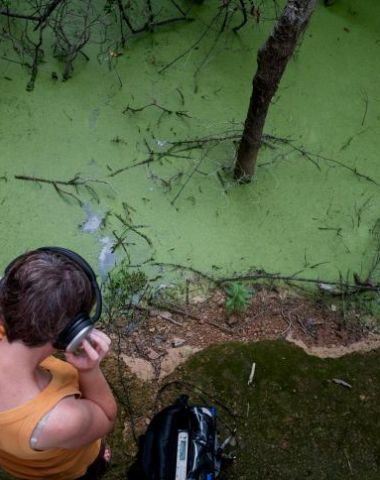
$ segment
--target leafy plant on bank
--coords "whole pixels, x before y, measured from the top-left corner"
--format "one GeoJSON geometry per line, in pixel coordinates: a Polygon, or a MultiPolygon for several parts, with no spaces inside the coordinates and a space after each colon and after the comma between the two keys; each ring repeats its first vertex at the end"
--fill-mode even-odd
{"type": "Polygon", "coordinates": [[[251,292],[246,286],[241,283],[237,282],[232,282],[226,289],[227,298],[226,301],[225,306],[228,314],[235,313],[243,312],[247,309],[250,302],[251,296],[251,292]]]}
{"type": "Polygon", "coordinates": [[[131,271],[127,262],[123,260],[120,265],[114,268],[109,274],[105,285],[104,298],[105,307],[108,319],[106,320],[111,321],[119,318],[130,319],[133,317],[134,307],[139,304],[143,297],[147,295],[148,291],[148,279],[145,273],[139,270],[135,270],[131,271]]]}

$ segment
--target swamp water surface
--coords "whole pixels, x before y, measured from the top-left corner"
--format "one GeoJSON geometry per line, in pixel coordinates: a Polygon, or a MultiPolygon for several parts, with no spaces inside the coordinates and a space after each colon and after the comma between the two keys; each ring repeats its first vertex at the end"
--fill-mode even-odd
{"type": "MultiPolygon", "coordinates": [[[[286,144],[261,150],[255,182],[246,186],[234,186],[228,171],[234,160],[234,144],[230,141],[192,152],[189,158],[170,157],[114,174],[117,170],[149,158],[149,150],[162,151],[172,142],[216,135],[224,136],[241,129],[248,105],[257,52],[273,23],[252,21],[236,35],[229,29],[220,35],[220,22],[212,23],[217,5],[213,3],[194,7],[192,14],[196,21],[164,29],[138,38],[130,38],[111,72],[94,44],[86,49],[91,61],[78,60],[72,78],[65,82],[52,79],[52,72],[62,73],[62,66],[46,52],[46,60],[40,66],[34,92],[26,92],[27,72],[14,63],[1,60],[0,139],[0,267],[24,250],[42,245],[62,245],[79,251],[95,264],[100,261],[105,269],[115,261],[110,254],[116,233],[120,237],[126,229],[116,214],[144,228],[139,229],[149,238],[150,243],[130,231],[126,240],[132,263],[140,263],[154,257],[155,261],[177,263],[220,275],[246,271],[252,267],[289,274],[301,271],[311,277],[334,279],[356,272],[365,277],[377,246],[374,229],[379,216],[380,194],[380,167],[378,162],[380,115],[380,3],[375,0],[338,0],[333,7],[326,8],[319,4],[297,54],[290,62],[268,116],[265,133],[292,140],[295,146],[317,155],[310,160],[286,144]],[[77,174],[90,181],[92,192],[83,187],[62,187],[79,198],[86,208],[71,196],[59,196],[52,185],[15,179],[16,175],[67,181],[77,174]],[[195,48],[162,73],[157,73],[200,38],[209,22],[211,28],[195,48]],[[125,111],[126,107],[139,108],[153,102],[173,111],[185,112],[188,116],[165,113],[154,105],[137,112],[125,111]],[[103,228],[83,228],[89,221],[89,211],[104,218],[103,228]]],[[[116,252],[119,258],[126,255],[121,247],[116,252]]],[[[11,56],[12,52],[3,45],[3,54],[11,56]]]]}

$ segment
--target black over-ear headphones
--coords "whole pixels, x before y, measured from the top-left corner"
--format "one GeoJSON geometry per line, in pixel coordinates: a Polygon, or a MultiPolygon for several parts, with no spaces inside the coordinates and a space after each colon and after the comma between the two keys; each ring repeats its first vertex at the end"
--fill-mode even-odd
{"type": "MultiPolygon", "coordinates": [[[[95,324],[100,318],[102,310],[102,298],[100,289],[96,280],[96,276],[93,270],[86,260],[78,254],[68,249],[60,247],[42,247],[35,250],[36,251],[55,253],[66,257],[78,265],[90,280],[96,301],[96,308],[94,316],[90,318],[88,312],[81,312],[75,317],[69,323],[59,335],[53,345],[56,349],[64,350],[71,352],[75,351],[81,344],[84,339],[89,335],[95,324]]],[[[4,278],[12,267],[23,255],[21,255],[12,261],[5,269],[4,278]]]]}

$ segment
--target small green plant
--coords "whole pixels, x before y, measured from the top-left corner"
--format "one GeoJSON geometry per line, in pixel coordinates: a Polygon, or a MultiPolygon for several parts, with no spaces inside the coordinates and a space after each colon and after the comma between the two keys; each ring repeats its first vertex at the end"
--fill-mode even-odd
{"type": "Polygon", "coordinates": [[[109,320],[114,319],[118,317],[129,318],[134,306],[141,301],[141,299],[147,292],[148,279],[144,272],[139,270],[131,271],[127,262],[124,261],[109,273],[105,288],[104,299],[109,320]]]}
{"type": "Polygon", "coordinates": [[[249,304],[251,296],[251,292],[247,287],[242,284],[238,282],[234,282],[229,285],[226,289],[227,297],[225,305],[228,314],[242,312],[246,310],[249,304]]]}

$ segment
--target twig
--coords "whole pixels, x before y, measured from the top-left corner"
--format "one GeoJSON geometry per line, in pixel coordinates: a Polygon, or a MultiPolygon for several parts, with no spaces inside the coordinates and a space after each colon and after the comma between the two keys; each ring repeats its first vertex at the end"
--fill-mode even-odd
{"type": "MultiPolygon", "coordinates": [[[[159,317],[177,326],[183,327],[183,324],[161,313],[159,313],[159,317]]],[[[137,305],[134,307],[138,310],[144,311],[148,313],[151,316],[153,316],[154,310],[147,307],[139,306],[141,305],[137,305]]]]}
{"type": "Polygon", "coordinates": [[[21,175],[15,175],[14,178],[19,180],[30,181],[40,183],[44,183],[61,185],[74,186],[78,186],[85,185],[90,182],[100,183],[107,184],[107,182],[105,181],[93,179],[84,179],[77,175],[76,175],[71,179],[67,181],[57,180],[52,180],[44,178],[31,176],[21,175]]]}
{"type": "Polygon", "coordinates": [[[8,58],[4,56],[0,56],[0,59],[7,61],[11,63],[13,63],[23,66],[30,66],[27,63],[23,62],[8,58]]]}
{"type": "Polygon", "coordinates": [[[220,172],[218,171],[217,170],[216,174],[221,185],[225,194],[229,193],[228,192],[226,186],[226,185],[222,176],[220,172]]]}
{"type": "Polygon", "coordinates": [[[314,164],[319,171],[321,171],[321,167],[320,166],[312,157],[313,154],[310,153],[305,150],[301,147],[298,147],[294,145],[289,142],[293,149],[299,153],[304,157],[314,164]]]}
{"type": "MultiPolygon", "coordinates": [[[[223,26],[222,28],[218,33],[215,38],[212,44],[204,58],[197,68],[194,73],[194,83],[195,81],[194,93],[198,92],[197,79],[199,74],[202,68],[206,63],[212,52],[216,46],[223,32],[224,28],[223,26]]],[[[224,7],[226,11],[225,21],[227,21],[228,11],[228,6],[224,7]]]]}
{"type": "Polygon", "coordinates": [[[139,166],[148,164],[156,160],[154,159],[156,158],[149,157],[149,158],[143,161],[135,163],[125,167],[123,167],[119,169],[112,172],[112,173],[107,176],[109,177],[113,177],[123,172],[128,170],[139,166]]]}
{"type": "Polygon", "coordinates": [[[152,23],[151,26],[152,28],[157,27],[163,26],[168,24],[175,23],[183,21],[188,22],[193,22],[194,20],[194,18],[186,17],[175,17],[177,18],[172,18],[156,22],[152,23]]]}
{"type": "Polygon", "coordinates": [[[191,118],[191,116],[185,111],[181,110],[177,111],[168,109],[162,106],[155,102],[151,103],[138,108],[133,108],[129,106],[128,106],[124,109],[122,113],[124,114],[128,111],[135,113],[142,111],[147,108],[151,107],[155,107],[166,113],[170,115],[174,113],[176,115],[180,117],[184,117],[191,118]]]}
{"type": "Polygon", "coordinates": [[[48,18],[62,1],[65,1],[63,0],[53,0],[52,2],[47,5],[45,10],[38,21],[37,25],[33,28],[35,32],[39,27],[45,23],[48,18]]]}
{"type": "Polygon", "coordinates": [[[186,16],[188,12],[185,12],[174,0],[170,0],[170,1],[174,6],[181,14],[181,15],[186,16]]]}
{"type": "Polygon", "coordinates": [[[14,178],[18,180],[28,181],[36,183],[43,183],[51,185],[58,194],[63,198],[67,196],[74,198],[78,203],[82,207],[83,203],[78,196],[73,193],[63,189],[61,186],[68,186],[72,187],[78,192],[78,187],[83,186],[87,189],[94,199],[98,198],[94,189],[88,185],[90,182],[101,183],[107,184],[107,182],[101,180],[89,179],[82,179],[79,175],[75,175],[72,179],[66,181],[60,180],[55,180],[38,177],[22,175],[15,175],[14,178]]]}
{"type": "Polygon", "coordinates": [[[168,321],[173,324],[178,326],[183,327],[183,324],[180,323],[169,317],[168,316],[161,313],[159,316],[161,318],[167,321],[168,321]]]}
{"type": "Polygon", "coordinates": [[[247,384],[249,387],[252,383],[254,378],[256,366],[256,364],[254,361],[252,364],[251,370],[247,384]]]}
{"type": "Polygon", "coordinates": [[[362,291],[369,291],[380,292],[380,285],[374,285],[362,284],[364,285],[351,284],[347,282],[338,282],[326,281],[318,279],[313,279],[301,277],[296,277],[295,275],[289,276],[278,274],[274,274],[261,271],[257,271],[256,273],[219,279],[214,281],[218,284],[222,285],[229,282],[258,280],[261,279],[265,279],[294,282],[309,283],[320,285],[328,285],[334,287],[339,287],[345,290],[340,293],[351,294],[358,293],[362,291]]]}
{"type": "Polygon", "coordinates": [[[184,96],[182,92],[179,88],[176,88],[176,90],[178,93],[180,97],[181,101],[181,105],[185,105],[185,100],[184,96]]]}
{"type": "Polygon", "coordinates": [[[34,46],[34,53],[32,67],[31,76],[29,81],[26,87],[26,90],[30,92],[34,89],[34,86],[37,75],[39,58],[40,50],[42,45],[43,39],[43,32],[47,24],[43,24],[40,29],[39,32],[39,37],[38,41],[34,46]]]}
{"type": "Polygon", "coordinates": [[[143,225],[139,226],[136,226],[132,225],[125,219],[120,215],[118,214],[113,215],[125,226],[127,230],[131,230],[146,241],[151,248],[153,246],[152,242],[148,236],[138,231],[138,228],[143,228],[144,226],[143,225]]]}
{"type": "Polygon", "coordinates": [[[332,380],[334,383],[349,389],[352,389],[352,385],[345,381],[341,379],[337,378],[333,378],[332,380]]]}
{"type": "Polygon", "coordinates": [[[220,15],[220,10],[213,18],[210,23],[200,37],[187,49],[158,71],[158,73],[162,73],[172,66],[179,60],[182,58],[199,44],[207,34],[211,28],[211,27],[218,18],[220,15]]]}
{"type": "Polygon", "coordinates": [[[201,164],[204,158],[204,156],[202,156],[198,163],[195,166],[191,172],[188,176],[184,183],[183,183],[178,191],[174,197],[170,202],[173,207],[175,203],[178,199],[194,175],[201,164]]]}
{"type": "Polygon", "coordinates": [[[317,154],[313,154],[314,156],[319,158],[327,162],[330,162],[339,166],[349,171],[358,177],[366,180],[371,183],[377,185],[375,186],[380,186],[380,184],[370,177],[366,175],[361,173],[355,168],[350,167],[339,161],[317,154]]]}
{"type": "MultiPolygon", "coordinates": [[[[187,12],[183,12],[180,8],[180,10],[183,16],[181,17],[171,18],[155,22],[154,21],[154,15],[152,10],[152,6],[150,0],[147,0],[148,18],[142,26],[138,28],[135,28],[129,18],[123,5],[122,0],[117,0],[117,4],[121,17],[125,22],[133,34],[137,34],[141,33],[145,31],[153,31],[155,27],[157,27],[176,22],[182,21],[186,21],[190,22],[194,19],[187,17],[187,12]]],[[[178,10],[178,6],[176,5],[176,6],[178,10]]]]}
{"type": "Polygon", "coordinates": [[[243,19],[241,23],[237,26],[233,28],[233,30],[236,34],[247,22],[247,13],[245,5],[244,0],[239,0],[240,6],[241,4],[241,8],[243,15],[243,19]]]}
{"type": "Polygon", "coordinates": [[[35,21],[40,21],[41,16],[28,15],[24,14],[20,14],[13,12],[12,12],[7,9],[5,10],[0,10],[0,15],[6,16],[7,17],[21,19],[35,21]]]}
{"type": "Polygon", "coordinates": [[[311,329],[306,327],[302,320],[301,320],[297,314],[295,314],[297,322],[301,328],[305,335],[307,335],[315,338],[315,331],[314,333],[311,329]]]}
{"type": "Polygon", "coordinates": [[[37,30],[47,19],[55,9],[63,0],[54,0],[50,3],[48,3],[43,14],[38,16],[34,15],[21,14],[14,12],[12,12],[8,9],[1,9],[0,14],[7,17],[26,20],[34,21],[38,22],[34,29],[37,30]]]}
{"type": "Polygon", "coordinates": [[[343,451],[349,468],[350,474],[353,474],[353,471],[350,460],[347,453],[345,449],[343,451]]]}
{"type": "Polygon", "coordinates": [[[83,205],[83,203],[78,196],[77,196],[71,192],[69,192],[59,187],[58,186],[57,184],[53,183],[52,184],[52,185],[54,189],[63,200],[65,200],[65,196],[68,196],[73,198],[78,204],[81,208],[83,205]]]}
{"type": "Polygon", "coordinates": [[[341,237],[342,228],[340,227],[318,227],[318,230],[325,231],[335,231],[337,236],[341,237]]]}
{"type": "MultiPolygon", "coordinates": [[[[200,322],[204,321],[199,317],[195,315],[180,309],[177,307],[166,304],[163,304],[152,302],[151,301],[150,305],[156,308],[180,315],[190,318],[199,322],[200,322]]],[[[234,333],[229,329],[220,325],[215,322],[209,320],[204,322],[220,330],[225,333],[229,334],[234,333]]]]}
{"type": "MultiPolygon", "coordinates": [[[[146,141],[145,142],[150,156],[145,160],[122,167],[110,173],[107,177],[113,177],[130,169],[159,161],[166,157],[187,159],[191,159],[191,157],[185,155],[181,155],[181,153],[196,149],[200,149],[209,144],[218,144],[223,141],[234,140],[238,140],[241,136],[241,132],[240,130],[236,133],[232,133],[215,135],[208,137],[199,137],[194,139],[169,142],[170,147],[165,151],[159,152],[153,151],[146,141]]],[[[287,139],[266,134],[264,134],[262,138],[263,143],[267,146],[272,145],[272,143],[278,143],[282,144],[288,142],[287,139]]],[[[197,165],[196,170],[199,169],[197,165]]],[[[130,109],[132,107],[126,107],[130,109]]]]}
{"type": "Polygon", "coordinates": [[[199,270],[193,268],[193,267],[181,265],[180,264],[163,262],[154,262],[150,265],[173,267],[182,270],[186,270],[196,274],[215,284],[217,283],[217,280],[215,279],[211,276],[204,273],[199,270]]]}
{"type": "Polygon", "coordinates": [[[223,2],[222,6],[220,7],[223,8],[225,11],[225,13],[221,28],[219,34],[223,33],[227,24],[228,17],[229,13],[229,2],[223,2]]]}
{"type": "Polygon", "coordinates": [[[369,204],[372,199],[372,196],[366,199],[362,205],[361,205],[358,209],[355,201],[355,212],[357,216],[357,226],[359,229],[363,212],[365,209],[369,204]]]}
{"type": "Polygon", "coordinates": [[[368,95],[366,91],[363,91],[362,93],[363,99],[364,97],[365,108],[361,124],[363,126],[364,124],[368,109],[368,104],[369,102],[368,95]]]}
{"type": "MultiPolygon", "coordinates": [[[[151,265],[172,267],[193,272],[211,282],[216,286],[222,286],[226,283],[241,281],[248,281],[266,279],[276,281],[281,281],[305,283],[311,283],[319,286],[323,285],[340,288],[346,290],[345,294],[353,294],[367,291],[380,292],[380,284],[370,284],[366,283],[360,284],[351,284],[347,282],[337,282],[325,280],[300,277],[297,277],[295,274],[291,275],[282,275],[278,273],[270,273],[260,270],[250,274],[231,277],[215,278],[203,272],[188,266],[173,263],[159,262],[152,262],[151,265]]],[[[379,254],[379,263],[380,261],[380,252],[379,254]]]]}

